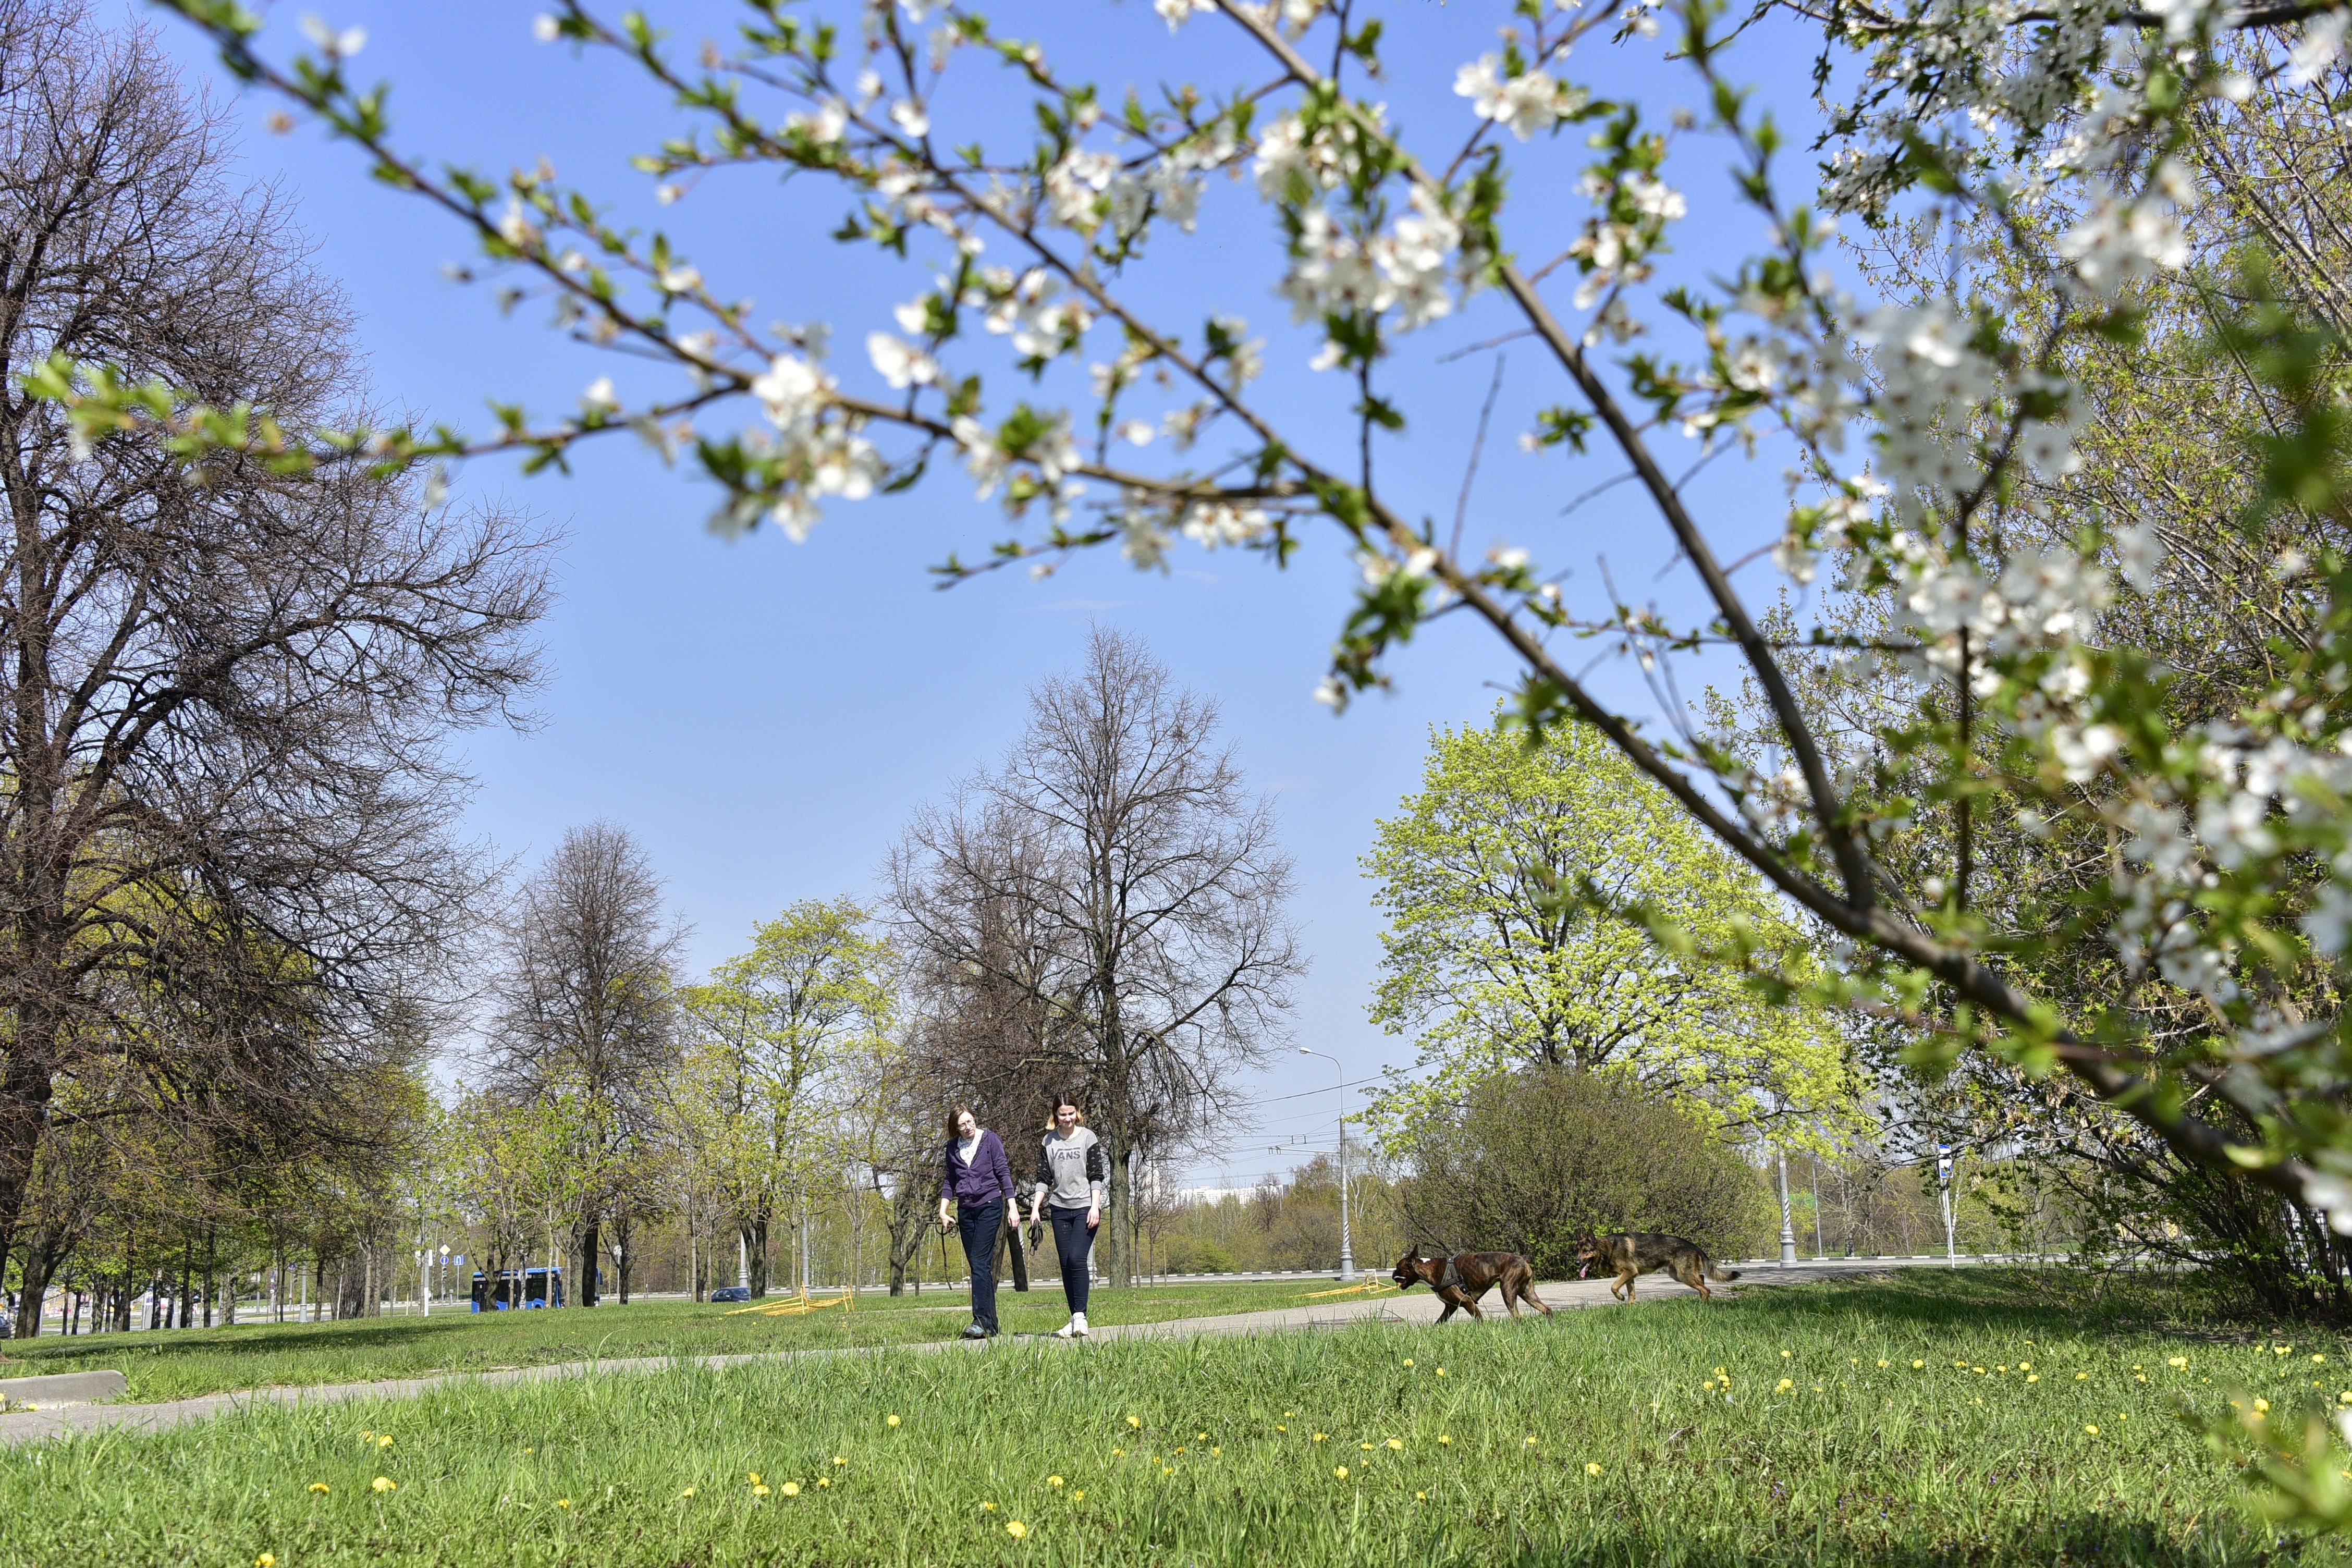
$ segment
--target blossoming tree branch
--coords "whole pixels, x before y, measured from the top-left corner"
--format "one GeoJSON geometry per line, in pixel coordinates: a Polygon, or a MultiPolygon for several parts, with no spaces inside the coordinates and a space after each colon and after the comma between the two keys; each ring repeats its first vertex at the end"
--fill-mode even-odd
{"type": "MultiPolygon", "coordinates": [[[[1383,25],[1365,0],[1161,0],[1118,15],[1139,28],[1213,29],[1242,89],[1113,96],[961,3],[747,0],[734,42],[673,48],[646,16],[563,4],[536,23],[543,41],[624,57],[687,124],[635,162],[664,207],[725,199],[721,171],[765,164],[841,187],[844,238],[905,267],[909,292],[886,321],[765,326],[667,232],[630,230],[544,163],[496,178],[407,153],[352,63],[365,38],[314,21],[289,52],[234,0],[168,0],[216,41],[228,66],[363,149],[376,174],[462,225],[507,302],[543,300],[561,331],[671,374],[669,393],[627,407],[606,377],[554,416],[500,406],[498,427],[295,432],[84,365],[51,363],[32,387],[72,405],[87,441],[163,437],[201,474],[231,449],[296,469],[330,447],[435,466],[501,449],[559,467],[579,443],[630,430],[724,486],[723,524],[805,535],[824,509],[957,468],[1003,512],[1003,535],[950,577],[1114,546],[1142,568],[1187,550],[1255,550],[1280,564],[1312,528],[1343,535],[1362,572],[1318,697],[1336,708],[1386,680],[1391,649],[1436,615],[1475,616],[1519,672],[1516,713],[1528,725],[1589,724],[1820,928],[1831,963],[1793,966],[1737,942],[1707,957],[1915,1032],[1930,1054],[1989,1053],[2030,1076],[2063,1072],[2196,1161],[2237,1171],[2352,1228],[2351,1047],[2333,987],[2352,928],[2352,743],[2336,699],[2352,679],[2352,563],[2341,550],[2276,552],[2310,608],[2262,700],[2228,717],[2174,723],[2164,657],[2100,631],[2116,605],[2165,591],[2168,540],[2065,501],[2079,416],[2066,372],[2072,347],[2140,331],[2139,289],[2188,263],[2182,226],[2207,194],[2187,149],[2201,114],[2340,76],[2345,5],[2021,0],[1769,5],[1737,25],[1714,0],[1606,10],[1530,0],[1483,8],[1500,37],[1446,64],[1458,118],[1405,137],[1380,99],[1383,25]],[[1497,295],[1559,386],[1521,443],[1635,486],[1707,609],[1693,621],[1565,588],[1566,542],[1536,533],[1471,554],[1382,481],[1411,408],[1383,372],[1405,335],[1444,330],[1478,293],[1497,295]],[[1306,330],[1354,439],[1335,448],[1254,392],[1265,347],[1242,319],[1146,306],[1129,270],[1194,233],[1216,178],[1255,194],[1267,286],[1306,330]],[[2000,248],[2004,283],[1934,297],[1855,299],[1836,281],[1840,221],[1850,237],[1928,221],[2000,248]],[[1728,561],[1674,475],[1673,446],[1786,458],[1785,530],[1769,563],[1728,561]],[[1743,26],[1809,26],[1819,41],[1822,155],[1795,170],[1737,74],[1743,26]],[[1639,715],[1594,689],[1584,659],[1614,650],[1662,682],[1694,655],[1736,658],[1765,743],[1743,746],[1673,700],[1639,715]],[[1769,241],[1703,286],[1658,276],[1694,180],[1726,165],[1769,241]],[[2035,906],[1979,896],[1986,844],[2029,845],[2060,834],[2106,845],[2107,869],[2035,906]],[[1661,121],[1579,79],[1608,53],[1663,35],[1704,108],[1661,121]],[[1828,660],[1865,671],[1893,708],[1870,747],[1832,743],[1802,676],[1828,660]],[[989,73],[1031,110],[1012,142],[943,121],[949,75],[989,73]],[[2089,942],[2115,953],[2122,984],[2092,1006],[2035,986],[2036,958],[2089,942]],[[1773,618],[1741,587],[1768,567],[1801,605],[1877,605],[1875,617],[1773,618]],[[1548,258],[1518,252],[1515,211],[1580,214],[1573,241],[1548,258]],[[1563,134],[1591,152],[1574,184],[1514,175],[1563,134]]],[[[2273,438],[2247,454],[2260,499],[2213,525],[2258,552],[2284,519],[2346,525],[2337,339],[2248,289],[2228,336],[2271,397],[2273,438]]],[[[1688,937],[1632,906],[1670,944],[1688,937]]]]}

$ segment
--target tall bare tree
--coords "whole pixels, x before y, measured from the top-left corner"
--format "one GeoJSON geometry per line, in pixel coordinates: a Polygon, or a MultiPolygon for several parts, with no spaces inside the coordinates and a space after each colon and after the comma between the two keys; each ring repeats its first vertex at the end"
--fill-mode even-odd
{"type": "Polygon", "coordinates": [[[1081,670],[1034,689],[1028,728],[999,769],[971,782],[948,806],[920,813],[889,862],[894,911],[909,949],[928,958],[930,976],[969,1004],[968,1026],[992,1039],[1000,1078],[1045,1069],[1084,1090],[1110,1161],[1113,1218],[1108,1272],[1125,1284],[1133,1270],[1132,1176],[1142,1156],[1173,1153],[1228,1112],[1234,1072],[1259,1061],[1278,1037],[1303,962],[1285,910],[1292,889],[1292,863],[1277,846],[1271,804],[1249,792],[1230,748],[1218,743],[1215,704],[1181,689],[1139,640],[1097,627],[1081,670]]]}
{"type": "Polygon", "coordinates": [[[599,822],[572,829],[520,889],[503,934],[503,961],[493,983],[497,1000],[493,1028],[483,1054],[488,1086],[516,1102],[572,1098],[578,1118],[567,1190],[578,1197],[573,1229],[573,1288],[578,1304],[593,1307],[599,1300],[595,1259],[614,1205],[631,1190],[658,1135],[658,1080],[677,1065],[675,958],[686,933],[665,921],[661,881],[635,839],[615,824],[599,822]]]}
{"type": "Polygon", "coordinates": [[[59,1084],[94,1059],[130,1064],[164,1082],[185,1114],[238,1112],[280,1134],[351,1127],[337,1083],[379,1060],[388,1016],[446,950],[483,867],[450,833],[467,784],[443,749],[451,727],[511,719],[539,673],[529,630],[546,605],[544,536],[503,514],[454,515],[357,458],[295,477],[256,457],[208,457],[194,468],[152,428],[78,436],[58,405],[31,398],[21,379],[57,355],[102,362],[222,403],[259,405],[289,422],[353,410],[360,392],[342,299],[302,262],[302,240],[277,193],[232,184],[221,121],[186,97],[146,32],[100,32],[77,0],[0,0],[0,1267],[59,1084]]]}

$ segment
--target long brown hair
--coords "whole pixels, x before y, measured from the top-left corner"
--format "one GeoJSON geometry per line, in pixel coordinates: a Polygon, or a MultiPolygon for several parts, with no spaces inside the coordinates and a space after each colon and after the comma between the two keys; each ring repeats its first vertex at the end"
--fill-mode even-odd
{"type": "Polygon", "coordinates": [[[1066,1091],[1057,1095],[1053,1101],[1045,1130],[1049,1134],[1058,1131],[1058,1110],[1066,1104],[1076,1111],[1076,1125],[1081,1127],[1086,1126],[1086,1116],[1075,1095],[1066,1091]]]}
{"type": "Polygon", "coordinates": [[[973,1116],[976,1129],[978,1128],[978,1118],[968,1105],[958,1103],[951,1106],[947,1118],[947,1130],[949,1141],[953,1142],[960,1139],[961,1135],[958,1124],[962,1117],[969,1114],[973,1116]]]}

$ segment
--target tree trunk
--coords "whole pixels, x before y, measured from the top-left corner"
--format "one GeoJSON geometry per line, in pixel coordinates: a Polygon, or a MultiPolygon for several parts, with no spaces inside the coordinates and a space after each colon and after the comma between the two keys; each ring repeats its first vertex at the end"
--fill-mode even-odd
{"type": "Polygon", "coordinates": [[[33,1008],[19,1007],[10,1045],[9,1060],[5,1074],[0,1074],[0,1277],[5,1277],[52,1092],[51,1078],[45,1065],[47,1058],[33,1033],[40,1027],[33,1008]]]}
{"type": "Polygon", "coordinates": [[[583,1227],[579,1256],[576,1304],[588,1309],[599,1304],[599,1261],[601,1243],[601,1225],[596,1218],[589,1218],[583,1227]]]}
{"type": "Polygon", "coordinates": [[[748,1254],[749,1283],[751,1297],[756,1300],[765,1297],[770,1287],[770,1271],[767,1252],[770,1216],[763,1212],[738,1222],[739,1233],[748,1254]]]}
{"type": "Polygon", "coordinates": [[[1109,1244],[1106,1262],[1106,1283],[1116,1288],[1132,1284],[1130,1232],[1123,1218],[1131,1209],[1131,1186],[1128,1152],[1123,1145],[1108,1149],[1109,1213],[1104,1216],[1107,1223],[1100,1227],[1109,1244]]]}

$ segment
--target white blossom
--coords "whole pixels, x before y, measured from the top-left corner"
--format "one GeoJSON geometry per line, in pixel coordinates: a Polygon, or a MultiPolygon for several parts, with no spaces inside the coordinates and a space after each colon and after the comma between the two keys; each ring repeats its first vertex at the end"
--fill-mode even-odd
{"type": "Polygon", "coordinates": [[[1192,16],[1212,14],[1215,9],[1215,0],[1154,0],[1154,9],[1167,23],[1171,36],[1192,16]]]}
{"type": "Polygon", "coordinates": [[[2141,593],[2151,593],[2166,552],[2159,531],[2154,521],[2147,521],[2117,531],[2115,539],[2120,571],[2126,581],[2141,593]]]}
{"type": "Polygon", "coordinates": [[[2127,201],[2110,192],[2097,198],[2091,212],[2059,240],[2060,253],[2075,263],[2075,271],[2084,283],[2101,294],[2112,295],[2126,284],[2184,265],[2188,258],[2187,239],[2173,214],[2151,200],[2127,201]]]}
{"type": "Polygon", "coordinates": [[[331,62],[353,58],[364,48],[368,37],[366,28],[356,25],[338,31],[317,16],[306,14],[299,21],[299,29],[331,62]]]}
{"type": "Polygon", "coordinates": [[[932,355],[887,332],[877,331],[867,335],[866,345],[869,360],[893,390],[930,384],[939,378],[940,366],[932,355]]]}
{"type": "Polygon", "coordinates": [[[1489,53],[1458,69],[1454,85],[1456,95],[1471,99],[1475,116],[1507,128],[1522,142],[1557,124],[1564,110],[1580,106],[1581,96],[1564,94],[1559,83],[1540,68],[1510,79],[1501,78],[1499,57],[1489,53]]]}
{"type": "Polygon", "coordinates": [[[592,416],[602,416],[616,410],[620,406],[612,379],[608,376],[602,376],[592,382],[584,391],[582,399],[583,410],[592,416]]]}
{"type": "Polygon", "coordinates": [[[787,435],[804,434],[814,428],[821,410],[830,399],[835,384],[832,377],[806,359],[787,353],[774,357],[767,372],[752,382],[751,390],[761,404],[769,420],[779,431],[787,435]]]}
{"type": "Polygon", "coordinates": [[[927,135],[930,127],[927,110],[918,101],[912,99],[903,99],[893,101],[888,111],[889,119],[909,137],[919,139],[927,135]]]}
{"type": "Polygon", "coordinates": [[[1051,220],[1081,232],[1090,232],[1097,226],[1096,201],[1118,171],[1118,160],[1108,153],[1074,147],[1048,171],[1045,181],[1051,220]]]}
{"type": "Polygon", "coordinates": [[[2337,9],[2305,20],[2302,36],[2289,58],[2284,79],[2289,86],[2302,87],[2315,84],[2340,54],[2347,28],[2352,23],[2352,11],[2337,9]]]}

